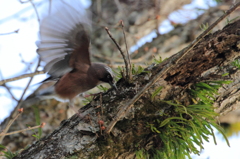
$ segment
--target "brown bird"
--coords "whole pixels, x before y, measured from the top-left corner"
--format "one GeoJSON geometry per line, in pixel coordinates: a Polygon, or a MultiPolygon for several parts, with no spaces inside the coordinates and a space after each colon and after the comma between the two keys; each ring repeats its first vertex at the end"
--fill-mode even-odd
{"type": "Polygon", "coordinates": [[[58,9],[58,11],[48,16],[41,22],[40,27],[40,40],[37,51],[39,55],[41,60],[46,63],[44,70],[51,76],[42,82],[45,82],[51,80],[56,80],[55,85],[37,92],[35,99],[41,100],[48,98],[55,98],[59,100],[69,101],[70,106],[74,107],[73,104],[73,100],[76,96],[93,88],[99,84],[103,82],[108,83],[112,86],[116,88],[113,77],[113,73],[110,67],[104,64],[100,63],[91,63],[90,58],[90,51],[89,53],[90,41],[89,32],[91,27],[90,22],[83,10],[76,10],[75,8],[68,5],[65,5],[58,9]]]}

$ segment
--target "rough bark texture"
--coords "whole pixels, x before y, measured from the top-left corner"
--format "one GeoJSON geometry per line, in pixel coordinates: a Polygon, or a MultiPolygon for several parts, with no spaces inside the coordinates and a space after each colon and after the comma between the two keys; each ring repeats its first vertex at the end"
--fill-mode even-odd
{"type": "MultiPolygon", "coordinates": [[[[128,84],[124,80],[120,80],[117,84],[120,90],[118,93],[114,90],[110,90],[102,95],[102,100],[98,97],[81,109],[86,115],[85,119],[81,119],[75,115],[71,118],[62,122],[60,127],[50,134],[31,145],[29,148],[21,152],[16,158],[59,158],[65,156],[72,156],[73,154],[81,158],[133,158],[136,150],[135,143],[148,150],[152,147],[156,148],[161,147],[161,143],[155,135],[146,125],[147,122],[159,117],[154,114],[159,111],[170,112],[171,109],[158,100],[168,100],[172,99],[177,100],[185,104],[189,102],[186,90],[194,83],[206,80],[210,80],[223,79],[222,75],[224,68],[228,68],[229,78],[234,82],[224,88],[230,88],[235,87],[239,81],[238,77],[239,71],[230,66],[232,60],[239,56],[240,50],[240,20],[239,20],[227,26],[222,30],[208,35],[203,39],[185,56],[181,59],[179,63],[174,65],[174,69],[169,70],[162,79],[156,83],[136,102],[134,106],[122,120],[117,123],[110,135],[105,135],[100,131],[98,122],[100,119],[104,121],[106,126],[114,117],[118,111],[124,104],[136,95],[139,90],[147,84],[149,80],[153,77],[174,58],[178,57],[179,53],[166,60],[160,64],[148,67],[147,72],[134,76],[134,83],[128,84]],[[161,86],[164,88],[157,97],[157,100],[151,100],[151,93],[161,86]]],[[[230,104],[235,103],[240,98],[239,93],[235,93],[231,90],[228,95],[236,95],[230,104]]],[[[222,100],[226,93],[221,91],[217,101],[222,100]]],[[[228,104],[225,108],[221,108],[220,113],[226,113],[228,104]]]]}

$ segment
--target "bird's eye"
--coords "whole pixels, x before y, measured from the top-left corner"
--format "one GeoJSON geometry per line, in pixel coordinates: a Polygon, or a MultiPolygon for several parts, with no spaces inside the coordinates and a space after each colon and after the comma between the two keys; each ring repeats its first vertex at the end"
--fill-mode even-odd
{"type": "Polygon", "coordinates": [[[112,76],[108,75],[107,74],[107,78],[110,78],[112,76]]]}

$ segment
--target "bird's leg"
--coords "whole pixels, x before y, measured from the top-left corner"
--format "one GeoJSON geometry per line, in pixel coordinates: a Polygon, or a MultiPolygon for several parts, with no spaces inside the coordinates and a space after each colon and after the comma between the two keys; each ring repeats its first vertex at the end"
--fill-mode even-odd
{"type": "Polygon", "coordinates": [[[79,117],[83,117],[80,110],[77,109],[74,104],[74,100],[72,99],[69,100],[69,105],[72,109],[73,110],[74,110],[79,117]]]}
{"type": "Polygon", "coordinates": [[[103,93],[101,92],[93,94],[83,95],[84,98],[87,98],[93,96],[93,99],[97,96],[103,93]]]}

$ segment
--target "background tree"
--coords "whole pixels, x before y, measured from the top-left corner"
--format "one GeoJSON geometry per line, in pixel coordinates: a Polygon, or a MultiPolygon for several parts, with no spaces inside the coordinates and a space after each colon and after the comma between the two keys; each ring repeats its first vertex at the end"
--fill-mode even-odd
{"type": "MultiPolygon", "coordinates": [[[[223,14],[222,10],[227,10],[234,4],[227,2],[223,2],[218,6],[205,11],[205,13],[196,19],[185,24],[179,24],[171,20],[175,30],[163,35],[156,32],[156,36],[150,43],[146,43],[131,54],[132,62],[135,66],[134,71],[136,74],[130,82],[125,79],[121,79],[118,83],[120,94],[112,90],[95,99],[83,109],[89,117],[83,121],[75,116],[67,120],[61,121],[68,118],[73,114],[67,112],[67,104],[59,103],[54,100],[43,101],[36,106],[39,110],[35,109],[35,115],[31,106],[24,108],[24,112],[12,126],[10,131],[22,129],[26,125],[35,125],[35,118],[40,119],[47,124],[43,129],[42,136],[46,136],[27,150],[22,152],[22,156],[29,158],[31,153],[40,152],[31,158],[37,158],[38,155],[49,155],[48,157],[56,158],[62,156],[68,156],[73,154],[83,157],[102,156],[102,158],[133,158],[137,152],[141,154],[145,153],[154,156],[159,152],[159,155],[164,155],[165,147],[167,142],[162,139],[168,136],[159,137],[158,134],[167,130],[167,126],[170,122],[172,117],[179,117],[175,110],[181,107],[197,104],[203,106],[209,104],[208,107],[213,104],[216,108],[215,111],[223,115],[237,108],[238,104],[239,95],[238,91],[234,91],[238,88],[238,69],[231,64],[238,57],[239,49],[239,21],[214,34],[209,34],[198,42],[198,44],[182,57],[184,50],[164,61],[159,60],[159,55],[164,58],[171,56],[187,46],[202,32],[200,26],[205,29],[223,14]],[[209,81],[225,81],[229,80],[234,81],[219,89],[218,94],[207,94],[215,96],[210,103],[205,103],[208,101],[201,101],[202,98],[191,92],[191,90],[197,90],[205,85],[196,86],[195,84],[206,83],[205,87],[220,86],[218,83],[209,83],[209,81]],[[164,73],[159,80],[152,85],[141,97],[128,112],[123,112],[125,117],[117,115],[120,110],[139,94],[140,91],[157,76],[169,67],[172,68],[164,73]],[[109,122],[120,119],[109,135],[103,135],[104,131],[99,123],[100,120],[104,121],[104,126],[109,130],[109,122]],[[142,72],[140,67],[138,72],[136,67],[144,65],[149,68],[142,72]],[[58,130],[51,133],[54,128],[58,130]],[[158,123],[161,127],[155,127],[158,123]],[[154,60],[156,64],[151,65],[154,60]],[[38,118],[36,114],[41,114],[38,118]],[[161,122],[166,120],[166,124],[161,122]],[[181,57],[181,60],[175,60],[181,57]]],[[[190,1],[181,0],[179,1],[130,1],[126,0],[112,1],[107,1],[93,1],[90,8],[93,14],[92,52],[102,54],[93,54],[93,60],[109,63],[112,67],[123,66],[123,61],[118,50],[109,37],[104,28],[106,25],[115,39],[125,52],[125,44],[121,26],[119,21],[123,19],[126,38],[128,46],[133,46],[140,39],[154,30],[157,30],[162,21],[167,19],[172,12],[178,10],[185,4],[190,3],[190,1]]],[[[32,132],[25,132],[12,136],[6,136],[2,144],[6,145],[15,141],[12,149],[16,150],[27,145],[36,139],[30,137],[32,132]]],[[[217,25],[211,33],[224,27],[226,20],[217,25]]],[[[190,120],[192,116],[183,112],[183,119],[190,120]]],[[[228,19],[231,20],[236,17],[239,11],[235,11],[228,19]]],[[[181,112],[182,108],[177,111],[181,112]]],[[[184,157],[185,154],[181,151],[184,157]]]]}

